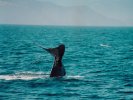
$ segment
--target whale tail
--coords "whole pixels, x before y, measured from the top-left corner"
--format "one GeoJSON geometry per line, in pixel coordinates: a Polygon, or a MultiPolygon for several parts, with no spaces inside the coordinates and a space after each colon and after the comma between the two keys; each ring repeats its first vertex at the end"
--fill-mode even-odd
{"type": "Polygon", "coordinates": [[[59,45],[58,47],[54,48],[47,48],[49,49],[43,48],[53,56],[56,58],[60,59],[61,60],[64,54],[65,50],[65,45],[63,44],[59,45]]]}
{"type": "Polygon", "coordinates": [[[44,49],[48,52],[53,56],[54,56],[55,60],[54,59],[54,64],[51,72],[50,77],[55,77],[64,76],[66,73],[62,63],[62,58],[64,54],[65,50],[65,45],[62,44],[57,47],[55,48],[47,48],[49,49],[43,48],[44,49]]]}

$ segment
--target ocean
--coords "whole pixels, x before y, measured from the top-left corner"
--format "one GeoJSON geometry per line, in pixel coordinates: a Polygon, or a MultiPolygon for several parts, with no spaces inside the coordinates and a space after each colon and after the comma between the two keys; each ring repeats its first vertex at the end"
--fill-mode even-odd
{"type": "Polygon", "coordinates": [[[48,26],[26,25],[0,25],[0,100],[133,100],[133,27],[89,27],[79,26],[48,26]],[[41,46],[48,48],[55,47],[63,43],[66,47],[65,54],[63,58],[63,63],[67,73],[65,77],[55,78],[50,78],[49,76],[53,63],[54,58],[48,53],[38,46],[41,46]]]}

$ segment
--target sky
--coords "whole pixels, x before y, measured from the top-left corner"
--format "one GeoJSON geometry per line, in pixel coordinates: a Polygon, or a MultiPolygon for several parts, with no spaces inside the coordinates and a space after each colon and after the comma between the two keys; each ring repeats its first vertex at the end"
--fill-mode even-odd
{"type": "Polygon", "coordinates": [[[17,24],[36,25],[63,25],[90,26],[133,26],[133,8],[132,3],[133,5],[133,0],[0,0],[0,24],[17,24]]]}

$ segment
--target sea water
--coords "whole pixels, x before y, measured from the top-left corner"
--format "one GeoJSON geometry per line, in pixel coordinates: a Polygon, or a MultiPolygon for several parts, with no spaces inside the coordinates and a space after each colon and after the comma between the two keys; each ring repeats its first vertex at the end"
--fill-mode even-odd
{"type": "Polygon", "coordinates": [[[0,25],[0,100],[133,100],[133,27],[98,27],[64,26],[41,26],[19,25],[0,25]],[[65,54],[63,58],[63,63],[67,73],[65,77],[59,78],[50,78],[49,76],[53,63],[53,57],[41,48],[40,49],[40,45],[47,48],[55,47],[63,43],[66,47],[65,54]]]}

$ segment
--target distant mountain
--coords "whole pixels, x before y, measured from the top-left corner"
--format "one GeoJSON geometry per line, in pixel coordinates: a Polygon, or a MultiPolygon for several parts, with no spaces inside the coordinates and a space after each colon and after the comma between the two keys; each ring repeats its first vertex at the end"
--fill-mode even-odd
{"type": "Polygon", "coordinates": [[[32,2],[32,0],[26,1],[27,0],[21,1],[20,0],[17,2],[11,2],[9,3],[13,3],[8,6],[0,6],[0,9],[4,9],[3,10],[2,14],[0,14],[0,19],[3,19],[3,22],[6,21],[4,22],[8,21],[9,23],[22,24],[35,24],[52,25],[89,25],[93,26],[112,25],[120,25],[123,23],[119,21],[114,19],[109,18],[95,11],[87,6],[72,6],[70,7],[57,5],[53,3],[47,2],[37,2],[39,1],[32,2]]]}

